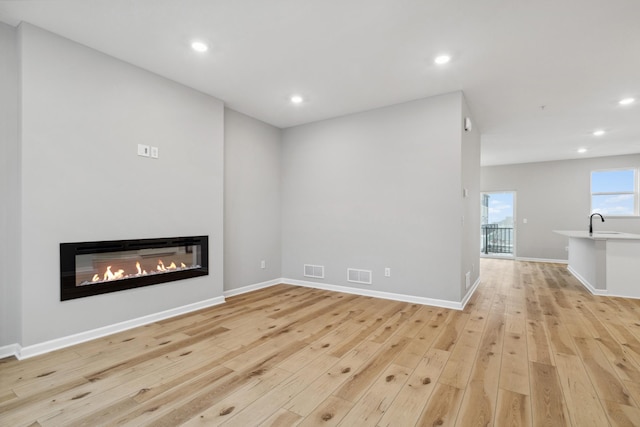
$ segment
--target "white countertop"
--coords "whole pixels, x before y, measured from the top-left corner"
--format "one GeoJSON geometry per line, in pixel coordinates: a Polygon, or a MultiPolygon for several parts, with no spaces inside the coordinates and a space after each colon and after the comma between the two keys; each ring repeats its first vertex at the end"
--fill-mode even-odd
{"type": "Polygon", "coordinates": [[[553,230],[554,233],[560,234],[568,237],[585,238],[595,240],[640,240],[640,234],[635,234],[611,231],[594,231],[593,235],[589,235],[589,231],[577,230],[553,230]]]}

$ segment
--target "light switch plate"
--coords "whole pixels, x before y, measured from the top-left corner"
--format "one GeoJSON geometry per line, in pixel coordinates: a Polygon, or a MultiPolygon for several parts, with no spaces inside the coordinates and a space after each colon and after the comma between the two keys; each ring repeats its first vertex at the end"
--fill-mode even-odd
{"type": "Polygon", "coordinates": [[[150,148],[148,145],[138,144],[137,154],[140,156],[149,157],[150,153],[150,148]]]}
{"type": "Polygon", "coordinates": [[[150,147],[151,153],[151,157],[157,159],[159,156],[159,148],[157,147],[152,146],[150,147]]]}

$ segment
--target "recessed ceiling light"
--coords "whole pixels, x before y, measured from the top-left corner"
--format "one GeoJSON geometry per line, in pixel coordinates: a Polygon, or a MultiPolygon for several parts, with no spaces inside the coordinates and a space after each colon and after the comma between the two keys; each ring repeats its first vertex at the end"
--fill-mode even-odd
{"type": "Polygon", "coordinates": [[[605,131],[601,129],[597,129],[599,130],[595,130],[593,133],[594,136],[601,136],[605,134],[605,131]]]}
{"type": "Polygon", "coordinates": [[[622,105],[629,105],[635,102],[635,99],[630,97],[629,98],[625,98],[619,101],[619,104],[622,105]]]}
{"type": "Polygon", "coordinates": [[[290,101],[295,104],[299,104],[303,102],[303,97],[299,95],[293,95],[292,97],[291,95],[290,101]]]}
{"type": "Polygon", "coordinates": [[[198,52],[205,52],[208,50],[208,46],[206,43],[199,41],[195,41],[191,43],[191,45],[192,49],[198,52]]]}
{"type": "Polygon", "coordinates": [[[451,57],[448,55],[438,55],[434,60],[435,63],[439,65],[443,65],[448,63],[449,61],[450,63],[451,57]]]}
{"type": "Polygon", "coordinates": [[[577,152],[583,154],[581,153],[586,153],[587,151],[587,149],[585,148],[579,148],[577,151],[577,152]]]}

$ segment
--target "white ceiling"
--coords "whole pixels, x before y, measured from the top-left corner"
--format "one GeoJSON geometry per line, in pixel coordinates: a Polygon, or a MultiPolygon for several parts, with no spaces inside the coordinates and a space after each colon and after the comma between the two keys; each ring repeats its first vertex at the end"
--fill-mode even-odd
{"type": "Polygon", "coordinates": [[[636,153],[640,153],[640,0],[29,0],[0,1],[0,20],[15,26],[23,20],[223,100],[231,108],[283,128],[462,89],[482,135],[482,163],[488,165],[636,153]],[[211,49],[203,55],[188,48],[194,38],[205,40],[211,49]],[[453,60],[443,68],[435,65],[432,58],[443,51],[452,54],[453,60]],[[287,100],[294,92],[304,96],[305,103],[295,106],[287,100]],[[628,96],[638,99],[634,105],[623,107],[616,102],[628,96]],[[599,138],[590,134],[598,127],[608,132],[599,138]],[[576,153],[581,146],[590,150],[583,155],[576,153]]]}

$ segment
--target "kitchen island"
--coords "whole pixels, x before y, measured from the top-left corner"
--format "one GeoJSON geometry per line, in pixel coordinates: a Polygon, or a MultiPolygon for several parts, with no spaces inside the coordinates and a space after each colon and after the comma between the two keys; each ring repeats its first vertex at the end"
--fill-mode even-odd
{"type": "Polygon", "coordinates": [[[594,232],[591,236],[588,231],[560,230],[554,230],[555,233],[569,237],[569,262],[568,269],[578,280],[594,294],[599,295],[618,296],[634,298],[640,298],[640,235],[627,233],[608,231],[602,231],[594,232]]]}

